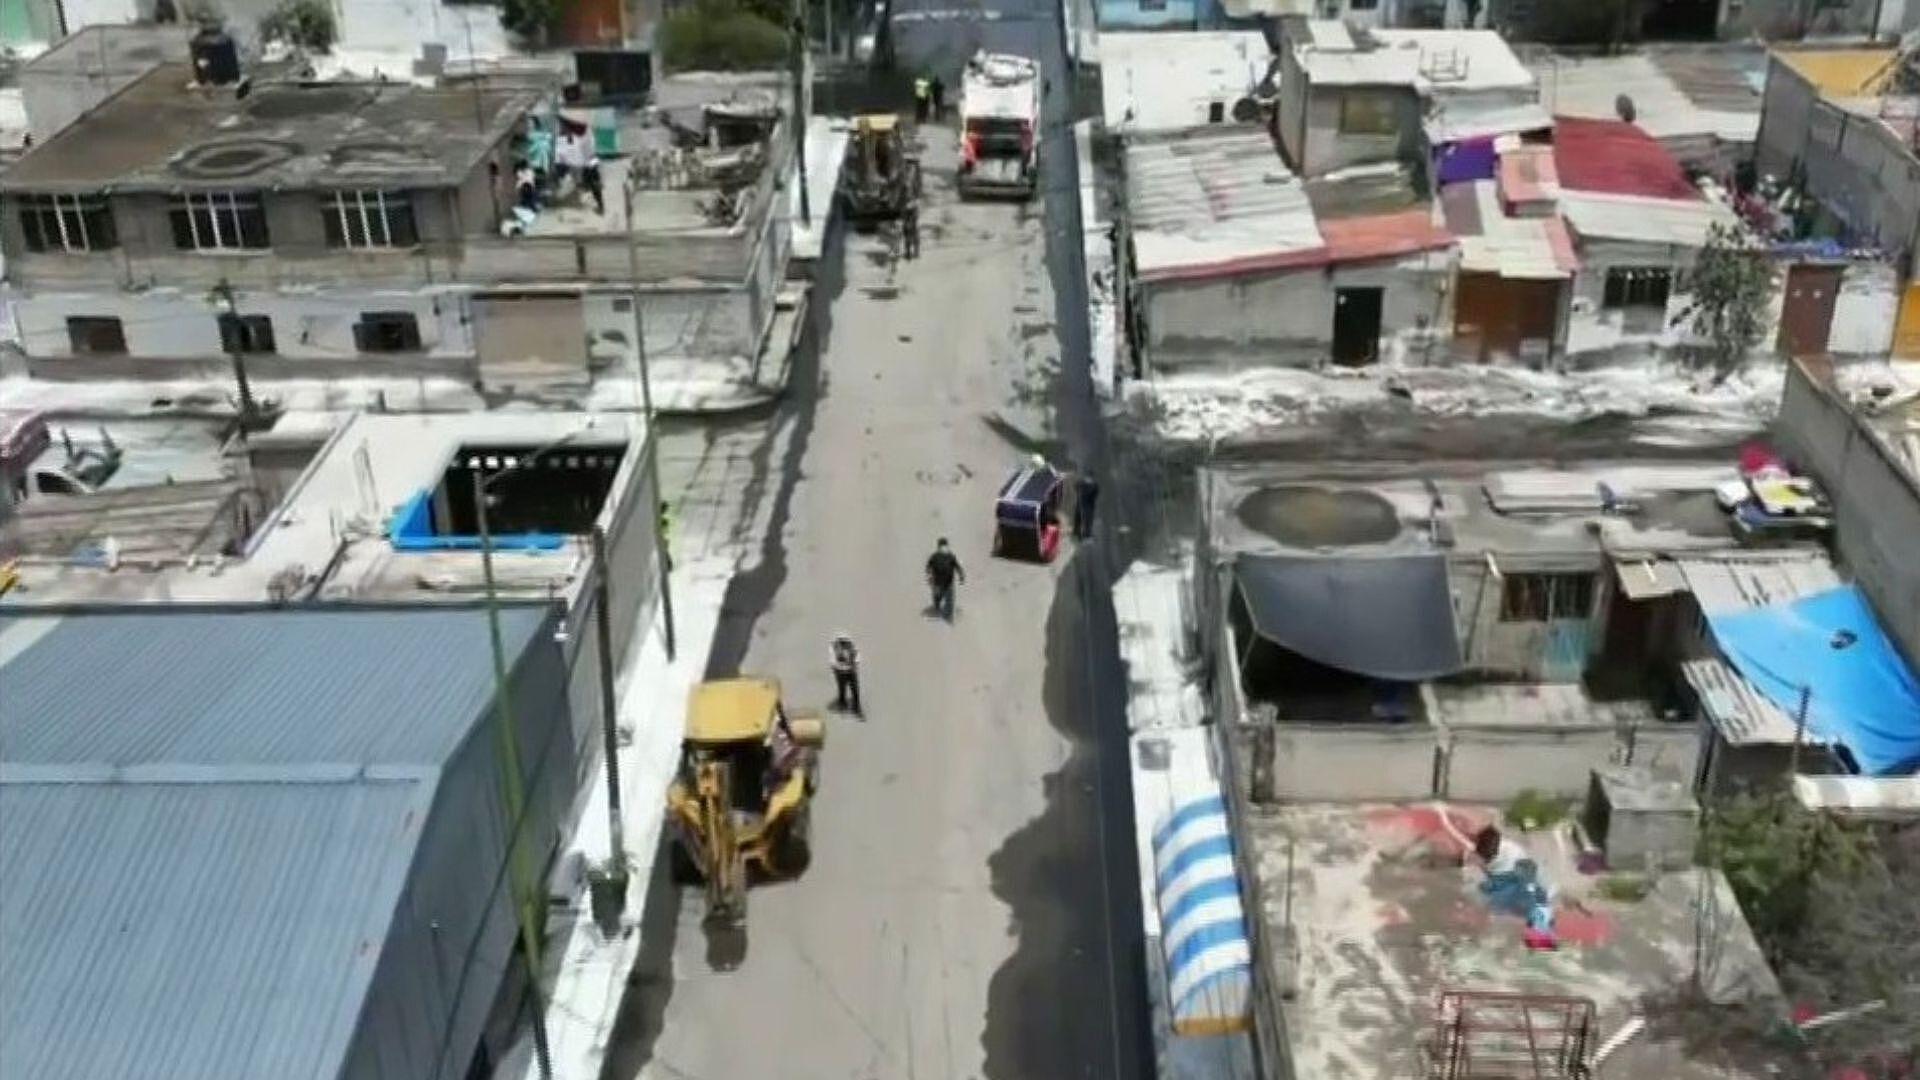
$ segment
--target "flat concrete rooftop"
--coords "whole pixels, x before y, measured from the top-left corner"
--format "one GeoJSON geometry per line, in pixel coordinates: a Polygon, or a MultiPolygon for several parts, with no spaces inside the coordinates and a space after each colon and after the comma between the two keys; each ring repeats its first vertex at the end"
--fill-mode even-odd
{"type": "Polygon", "coordinates": [[[1666,463],[1610,461],[1548,467],[1532,463],[1500,464],[1226,466],[1213,468],[1209,517],[1218,550],[1270,554],[1393,554],[1440,550],[1470,555],[1573,555],[1628,552],[1707,551],[1737,546],[1727,517],[1714,502],[1713,487],[1737,476],[1734,462],[1666,463]],[[1603,485],[1624,509],[1604,509],[1603,485]]]}
{"type": "MultiPolygon", "coordinates": [[[[483,590],[481,556],[474,550],[398,551],[388,539],[388,526],[399,507],[441,481],[455,453],[463,444],[564,450],[625,445],[630,456],[643,443],[643,422],[631,415],[548,412],[489,412],[454,414],[289,414],[279,422],[288,431],[255,439],[261,447],[318,445],[318,454],[249,538],[239,559],[174,560],[111,570],[80,561],[34,560],[21,565],[23,586],[4,598],[7,605],[41,605],[160,600],[175,602],[255,602],[269,598],[274,583],[290,581],[319,600],[471,600],[483,590]]],[[[495,556],[496,585],[503,596],[552,598],[566,595],[581,578],[589,557],[582,542],[568,537],[557,549],[502,551],[495,556]]]]}
{"type": "Polygon", "coordinates": [[[1721,874],[1694,870],[1661,875],[1639,901],[1609,901],[1575,866],[1571,842],[1560,832],[1514,833],[1553,890],[1559,948],[1534,952],[1523,943],[1521,918],[1492,911],[1479,893],[1480,870],[1463,867],[1464,838],[1499,816],[1492,807],[1453,805],[1450,831],[1434,805],[1304,805],[1253,814],[1248,827],[1269,941],[1286,941],[1288,865],[1292,864],[1291,940],[1295,941],[1294,994],[1282,1004],[1296,1075],[1321,1080],[1371,1080],[1428,1075],[1422,1053],[1431,1037],[1439,995],[1446,990],[1519,992],[1591,999],[1597,1016],[1591,1049],[1644,1007],[1651,1024],[1610,1060],[1606,1075],[1666,1080],[1726,1080],[1773,1075],[1758,1041],[1735,1036],[1781,1007],[1780,991],[1721,874]],[[1705,897],[1716,918],[1698,998],[1689,996],[1695,959],[1696,908],[1705,897]]]}
{"type": "Polygon", "coordinates": [[[24,156],[0,180],[0,189],[11,191],[95,191],[110,185],[117,191],[258,190],[276,187],[429,187],[459,184],[535,103],[536,95],[526,90],[479,86],[424,88],[402,83],[263,83],[241,98],[231,87],[194,87],[191,66],[183,61],[157,67],[24,156]]]}

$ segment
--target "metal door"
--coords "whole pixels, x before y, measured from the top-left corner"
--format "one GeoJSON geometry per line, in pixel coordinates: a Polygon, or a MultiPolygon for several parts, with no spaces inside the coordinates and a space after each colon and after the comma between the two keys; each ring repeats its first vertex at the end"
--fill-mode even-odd
{"type": "Polygon", "coordinates": [[[1843,269],[1837,266],[1797,265],[1790,269],[1780,325],[1778,349],[1788,355],[1798,357],[1819,355],[1826,352],[1843,269]]]}

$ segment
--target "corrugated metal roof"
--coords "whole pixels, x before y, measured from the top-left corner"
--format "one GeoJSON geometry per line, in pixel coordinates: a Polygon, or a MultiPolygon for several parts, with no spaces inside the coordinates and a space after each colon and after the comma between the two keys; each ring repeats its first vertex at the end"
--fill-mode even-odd
{"type": "MultiPolygon", "coordinates": [[[[0,942],[8,983],[33,992],[0,994],[0,1076],[197,1078],[214,1077],[334,1078],[348,1072],[381,959],[404,935],[389,938],[436,795],[452,775],[492,790],[492,757],[451,774],[443,771],[486,710],[493,688],[485,612],[467,608],[190,610],[0,618],[0,699],[6,710],[0,762],[0,942]]],[[[461,1038],[471,1039],[472,1000],[491,997],[498,972],[469,984],[459,955],[449,957],[445,1002],[416,1001],[406,1019],[376,1018],[418,1036],[395,1054],[437,1045],[457,1001],[461,1038]]],[[[498,857],[492,803],[461,796],[447,818],[465,842],[467,862],[498,857]]],[[[503,607],[502,632],[511,658],[533,647],[548,614],[543,607],[503,607]]],[[[456,951],[478,939],[465,914],[416,896],[431,918],[448,920],[456,951]]],[[[411,1060],[408,1075],[435,1076],[433,1061],[411,1060]]],[[[429,892],[465,886],[433,873],[429,892]]],[[[476,907],[496,902],[478,886],[476,907]]]]}
{"type": "Polygon", "coordinates": [[[1603,193],[1696,202],[1703,198],[1670,152],[1651,136],[1634,125],[1618,120],[1560,117],[1554,129],[1555,166],[1562,187],[1570,191],[1603,193]]]}
{"type": "MultiPolygon", "coordinates": [[[[1725,661],[1716,656],[1681,662],[1682,676],[1699,699],[1707,718],[1730,745],[1791,745],[1795,737],[1795,722],[1781,710],[1761,695],[1725,661]]],[[[1820,740],[1809,731],[1804,739],[1807,745],[1817,744],[1820,740]]]]}
{"type": "Polygon", "coordinates": [[[1229,121],[1235,102],[1249,95],[1266,76],[1273,57],[1263,34],[1256,31],[1106,32],[1098,37],[1104,124],[1110,132],[1129,134],[1172,131],[1208,126],[1211,107],[1218,104],[1229,121]]]}
{"type": "Polygon", "coordinates": [[[1692,247],[1704,246],[1712,225],[1735,226],[1737,218],[1729,207],[1707,200],[1687,201],[1563,190],[1559,202],[1561,214],[1579,237],[1692,247]]]}
{"type": "Polygon", "coordinates": [[[340,1076],[433,789],[429,783],[393,782],[224,784],[0,783],[0,946],[11,991],[0,995],[0,1075],[11,1077],[264,1077],[327,1080],[340,1076]]]}
{"type": "Polygon", "coordinates": [[[1516,101],[1472,95],[1437,97],[1424,123],[1425,134],[1434,145],[1463,140],[1544,130],[1553,126],[1553,120],[1546,108],[1533,101],[1516,101]]]}
{"type": "Polygon", "coordinates": [[[1327,262],[1342,263],[1399,257],[1450,247],[1454,242],[1452,235],[1433,222],[1431,211],[1423,207],[1392,213],[1349,217],[1320,221],[1320,228],[1327,244],[1327,262]]]}
{"type": "Polygon", "coordinates": [[[1725,81],[1738,76],[1729,70],[1723,80],[1691,69],[1731,66],[1704,51],[1684,61],[1665,52],[1653,56],[1637,53],[1603,57],[1551,54],[1533,67],[1540,80],[1542,100],[1556,116],[1618,121],[1618,101],[1624,94],[1633,104],[1634,124],[1653,138],[1668,142],[1708,136],[1730,143],[1753,143],[1759,125],[1760,99],[1749,89],[1742,101],[1725,81]],[[1700,85],[1707,101],[1695,100],[1673,72],[1688,71],[1689,81],[1700,85]],[[1712,83],[1718,92],[1706,89],[1712,83]]]}
{"type": "MultiPolygon", "coordinates": [[[[1703,611],[1710,613],[1741,610],[1787,602],[1839,586],[1841,579],[1824,553],[1810,552],[1779,557],[1675,560],[1683,579],[1703,611]]],[[[1796,736],[1796,721],[1758,691],[1723,659],[1717,656],[1683,662],[1681,673],[1700,699],[1709,720],[1731,745],[1791,745],[1796,736]]],[[[1803,738],[1808,746],[1825,742],[1809,731],[1803,738]]]]}
{"type": "Polygon", "coordinates": [[[1199,133],[1176,138],[1135,142],[1128,147],[1126,186],[1136,260],[1141,278],[1152,281],[1285,266],[1305,256],[1314,257],[1324,247],[1303,183],[1286,168],[1265,131],[1234,130],[1199,133]]]}
{"type": "Polygon", "coordinates": [[[1507,216],[1503,211],[1493,180],[1451,185],[1442,196],[1449,228],[1459,237],[1461,271],[1492,273],[1511,279],[1565,279],[1578,269],[1579,263],[1564,221],[1557,215],[1543,218],[1507,216]]]}
{"type": "MultiPolygon", "coordinates": [[[[15,764],[102,763],[120,765],[167,762],[208,766],[325,763],[437,765],[448,756],[493,692],[486,615],[475,607],[442,607],[381,610],[172,611],[80,615],[56,619],[0,617],[0,701],[6,702],[7,726],[0,759],[15,764]],[[7,643],[34,636],[24,649],[11,653],[7,643]]],[[[546,614],[541,607],[507,606],[500,613],[507,654],[518,657],[546,614]]]]}
{"type": "Polygon", "coordinates": [[[1810,552],[1774,558],[1687,559],[1677,560],[1689,588],[1705,613],[1734,611],[1785,603],[1838,587],[1842,581],[1825,553],[1810,552]]]}

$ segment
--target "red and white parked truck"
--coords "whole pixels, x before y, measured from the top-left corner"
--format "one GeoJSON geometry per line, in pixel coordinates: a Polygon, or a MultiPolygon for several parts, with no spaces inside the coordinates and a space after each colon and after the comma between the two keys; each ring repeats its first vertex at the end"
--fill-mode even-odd
{"type": "Polygon", "coordinates": [[[1034,193],[1039,172],[1037,153],[1042,85],[1038,64],[1027,57],[982,51],[971,57],[964,72],[960,105],[961,131],[961,161],[957,187],[963,197],[998,196],[1026,199],[1034,193]]]}

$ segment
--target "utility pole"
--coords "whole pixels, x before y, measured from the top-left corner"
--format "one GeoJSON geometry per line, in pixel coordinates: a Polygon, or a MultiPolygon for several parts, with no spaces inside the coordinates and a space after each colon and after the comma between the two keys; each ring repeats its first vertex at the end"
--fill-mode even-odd
{"type": "Polygon", "coordinates": [[[606,931],[617,932],[619,913],[624,910],[628,881],[618,762],[617,700],[614,681],[613,636],[611,632],[609,573],[604,532],[597,524],[590,533],[595,571],[595,605],[602,712],[602,731],[609,810],[609,860],[601,872],[602,888],[608,893],[605,911],[596,903],[594,915],[606,931]]]}
{"type": "Polygon", "coordinates": [[[808,120],[806,114],[804,98],[807,49],[806,35],[805,0],[793,0],[792,49],[792,118],[802,224],[811,228],[810,201],[805,151],[808,120]]]}
{"type": "MultiPolygon", "coordinates": [[[[624,188],[625,231],[629,268],[630,301],[632,309],[632,332],[641,388],[650,486],[656,501],[664,503],[664,494],[661,487],[658,461],[660,445],[650,388],[639,280],[639,265],[634,232],[633,209],[634,172],[629,170],[624,188]]],[[[665,642],[669,661],[676,657],[676,640],[670,581],[671,561],[659,506],[647,508],[653,521],[654,545],[657,557],[663,615],[665,619],[665,642]]]]}
{"type": "Polygon", "coordinates": [[[494,675],[495,713],[508,821],[508,868],[532,1008],[532,1026],[541,1080],[551,1080],[553,1074],[540,982],[541,930],[534,925],[536,904],[525,869],[523,776],[520,769],[518,735],[512,712],[493,565],[493,546],[488,517],[486,483],[477,461],[471,464],[473,501],[481,550],[485,600],[494,675]]]}
{"type": "Polygon", "coordinates": [[[234,333],[222,333],[223,344],[231,359],[239,400],[239,426],[243,434],[257,428],[259,416],[257,406],[251,390],[240,339],[240,321],[234,291],[227,279],[222,278],[212,291],[215,298],[224,304],[228,318],[233,324],[234,333]]]}

